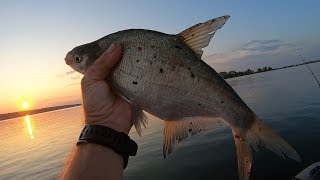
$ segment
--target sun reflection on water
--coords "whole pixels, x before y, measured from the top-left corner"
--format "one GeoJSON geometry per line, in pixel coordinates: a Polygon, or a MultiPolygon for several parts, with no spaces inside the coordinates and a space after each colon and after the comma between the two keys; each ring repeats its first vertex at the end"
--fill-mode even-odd
{"type": "Polygon", "coordinates": [[[30,120],[29,115],[26,115],[25,118],[26,123],[30,137],[30,139],[34,139],[33,131],[32,130],[32,126],[30,120]]]}

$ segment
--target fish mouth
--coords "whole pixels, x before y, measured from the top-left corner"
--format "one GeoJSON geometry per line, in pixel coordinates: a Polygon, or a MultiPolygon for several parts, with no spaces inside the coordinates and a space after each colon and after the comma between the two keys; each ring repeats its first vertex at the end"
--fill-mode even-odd
{"type": "Polygon", "coordinates": [[[71,64],[73,59],[73,54],[72,56],[71,52],[68,52],[65,58],[64,59],[66,64],[69,65],[71,64]]]}
{"type": "Polygon", "coordinates": [[[70,65],[70,61],[69,58],[65,57],[64,59],[66,64],[69,65],[70,65]]]}

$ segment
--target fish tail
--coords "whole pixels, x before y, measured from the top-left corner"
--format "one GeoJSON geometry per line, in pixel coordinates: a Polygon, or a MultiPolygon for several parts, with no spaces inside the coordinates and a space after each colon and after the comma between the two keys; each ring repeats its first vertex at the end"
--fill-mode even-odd
{"type": "Polygon", "coordinates": [[[288,157],[299,162],[302,161],[300,157],[293,147],[289,144],[281,137],[265,124],[255,115],[253,122],[250,128],[243,134],[238,134],[233,128],[232,131],[235,141],[237,157],[239,180],[248,180],[251,171],[252,161],[252,157],[250,145],[257,151],[259,148],[264,147],[270,150],[280,156],[284,158],[288,157]]]}
{"type": "Polygon", "coordinates": [[[261,147],[264,147],[270,150],[280,156],[284,158],[288,157],[299,162],[302,161],[300,157],[293,147],[288,143],[281,137],[265,124],[256,116],[255,115],[254,120],[252,126],[249,128],[245,134],[246,138],[256,151],[257,150],[261,147]]]}
{"type": "Polygon", "coordinates": [[[252,161],[252,156],[249,142],[242,138],[233,130],[232,131],[236,147],[237,158],[238,166],[238,170],[239,180],[248,180],[251,171],[252,161]]]}

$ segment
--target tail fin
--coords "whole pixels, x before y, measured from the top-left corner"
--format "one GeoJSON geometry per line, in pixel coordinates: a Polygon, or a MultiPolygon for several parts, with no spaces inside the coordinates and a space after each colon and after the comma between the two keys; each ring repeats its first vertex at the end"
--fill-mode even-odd
{"type": "Polygon", "coordinates": [[[275,153],[280,156],[284,158],[288,157],[299,162],[301,161],[301,158],[291,145],[289,144],[282,138],[278,135],[270,128],[266,125],[257,117],[256,116],[252,125],[245,135],[246,135],[247,139],[256,151],[259,147],[263,147],[267,148],[275,153]]]}
{"type": "Polygon", "coordinates": [[[236,148],[237,157],[238,165],[238,169],[239,179],[242,180],[248,180],[251,171],[252,161],[252,156],[249,142],[242,138],[233,130],[232,131],[234,137],[236,148]]]}
{"type": "Polygon", "coordinates": [[[275,153],[280,156],[284,158],[288,157],[295,160],[299,162],[301,161],[300,157],[293,147],[289,144],[282,138],[278,135],[270,128],[262,122],[259,118],[255,116],[252,126],[247,130],[243,136],[238,134],[235,130],[231,129],[233,134],[236,146],[237,159],[238,163],[238,172],[240,180],[248,180],[250,174],[252,163],[252,156],[250,146],[250,143],[256,151],[261,147],[267,148],[275,153]]]}

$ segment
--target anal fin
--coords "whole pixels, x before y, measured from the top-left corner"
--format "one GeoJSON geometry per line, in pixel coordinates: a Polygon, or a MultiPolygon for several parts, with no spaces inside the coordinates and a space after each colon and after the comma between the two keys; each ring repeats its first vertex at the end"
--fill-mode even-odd
{"type": "Polygon", "coordinates": [[[222,118],[217,118],[195,117],[186,117],[178,120],[165,120],[164,123],[164,129],[163,133],[164,137],[163,142],[163,154],[164,158],[169,154],[172,152],[174,145],[183,139],[189,136],[191,136],[201,131],[205,130],[218,129],[218,128],[228,126],[222,118]]]}

